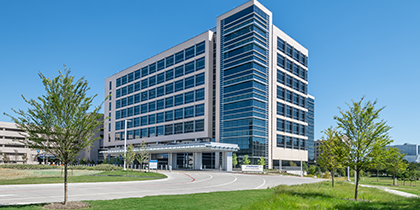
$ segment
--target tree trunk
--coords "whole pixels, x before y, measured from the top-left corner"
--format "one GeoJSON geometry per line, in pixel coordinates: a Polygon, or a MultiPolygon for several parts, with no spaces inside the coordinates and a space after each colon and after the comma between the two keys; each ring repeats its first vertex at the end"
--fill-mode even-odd
{"type": "Polygon", "coordinates": [[[396,172],[394,170],[393,177],[393,184],[395,187],[395,180],[396,172]]]}
{"type": "Polygon", "coordinates": [[[379,169],[377,169],[377,174],[376,172],[377,178],[377,182],[379,182],[379,169]]]}
{"type": "Polygon", "coordinates": [[[64,200],[64,205],[68,204],[67,203],[68,197],[67,190],[68,192],[67,185],[67,163],[65,163],[64,168],[64,195],[65,193],[64,200]]]}
{"type": "Polygon", "coordinates": [[[356,186],[355,191],[355,199],[357,202],[358,196],[358,188],[359,180],[360,172],[359,174],[360,170],[355,170],[357,174],[356,173],[356,178],[355,182],[356,186]]]}
{"type": "Polygon", "coordinates": [[[334,171],[335,171],[333,167],[331,175],[332,177],[332,187],[334,188],[335,187],[334,178],[334,171]]]}

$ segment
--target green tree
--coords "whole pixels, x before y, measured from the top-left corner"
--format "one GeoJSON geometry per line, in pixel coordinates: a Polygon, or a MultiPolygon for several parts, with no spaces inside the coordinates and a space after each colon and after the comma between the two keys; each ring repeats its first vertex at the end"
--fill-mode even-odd
{"type": "Polygon", "coordinates": [[[85,158],[80,159],[80,162],[79,163],[83,165],[84,164],[86,164],[86,162],[85,158]]]}
{"type": "Polygon", "coordinates": [[[306,162],[302,162],[302,167],[304,171],[308,172],[308,166],[306,162]]]}
{"type": "Polygon", "coordinates": [[[346,103],[349,107],[349,110],[342,110],[340,107],[340,112],[341,116],[334,116],[334,119],[337,121],[338,127],[342,129],[342,132],[345,137],[344,141],[339,141],[342,143],[342,147],[349,150],[344,159],[344,163],[354,169],[357,174],[355,182],[355,201],[358,197],[359,180],[360,176],[359,171],[366,170],[372,165],[375,150],[384,147],[392,142],[389,136],[388,131],[392,128],[386,124],[386,121],[379,119],[380,113],[385,107],[377,109],[375,107],[377,101],[372,102],[370,101],[363,103],[364,97],[362,97],[360,101],[356,102],[352,100],[351,104],[346,103]]]}
{"type": "Polygon", "coordinates": [[[236,153],[233,153],[232,158],[232,163],[234,168],[236,168],[236,166],[238,163],[237,157],[236,153]]]}
{"type": "Polygon", "coordinates": [[[36,99],[27,99],[22,95],[23,100],[30,106],[27,111],[11,109],[19,117],[15,117],[5,113],[4,114],[10,117],[20,130],[24,131],[20,134],[26,138],[18,141],[33,149],[40,149],[47,153],[52,154],[64,163],[64,205],[66,205],[68,200],[67,175],[67,168],[69,163],[84,149],[90,147],[93,141],[98,140],[92,138],[94,134],[100,127],[103,123],[102,115],[99,114],[101,109],[102,104],[96,107],[91,110],[92,104],[96,96],[88,96],[87,91],[89,90],[88,83],[83,77],[75,81],[75,77],[70,75],[71,71],[64,66],[64,72],[60,71],[58,76],[51,79],[46,77],[41,73],[38,74],[42,82],[45,87],[46,93],[36,99]]]}
{"type": "Polygon", "coordinates": [[[128,170],[129,172],[128,168],[130,168],[127,166],[130,166],[134,161],[136,157],[136,154],[134,150],[134,146],[131,144],[130,144],[127,149],[126,154],[124,156],[125,161],[126,159],[127,169],[127,176],[128,174],[128,170]]]}
{"type": "Polygon", "coordinates": [[[259,161],[258,159],[258,165],[265,165],[265,159],[263,157],[260,157],[259,161]]]}
{"type": "Polygon", "coordinates": [[[318,164],[322,167],[326,168],[330,172],[332,179],[332,187],[335,187],[334,178],[335,170],[343,166],[341,164],[344,157],[348,151],[345,146],[344,148],[341,143],[342,139],[341,138],[341,134],[336,130],[338,129],[331,126],[323,131],[321,132],[327,136],[322,138],[325,139],[320,141],[319,150],[320,151],[318,160],[318,164]]]}
{"type": "Polygon", "coordinates": [[[386,147],[380,147],[382,148],[378,148],[373,151],[371,156],[372,156],[373,159],[371,167],[375,169],[376,171],[377,182],[379,182],[379,170],[382,170],[384,167],[386,163],[385,164],[386,159],[387,151],[386,147]]]}
{"type": "Polygon", "coordinates": [[[317,167],[315,165],[311,165],[309,169],[308,173],[312,175],[315,175],[317,167]]]}
{"type": "Polygon", "coordinates": [[[22,155],[22,159],[25,165],[27,163],[28,159],[27,153],[25,153],[22,155]]]}
{"type": "Polygon", "coordinates": [[[248,155],[244,155],[243,164],[244,165],[249,165],[251,161],[250,160],[248,157],[248,155]]]}
{"type": "Polygon", "coordinates": [[[146,161],[149,158],[150,154],[147,148],[147,146],[144,140],[140,143],[140,147],[138,147],[138,151],[135,157],[137,161],[141,164],[141,169],[145,160],[146,161]]]}
{"type": "Polygon", "coordinates": [[[387,170],[392,173],[393,179],[393,185],[395,185],[395,179],[397,175],[398,174],[406,170],[406,169],[408,165],[406,162],[406,160],[404,158],[405,154],[400,152],[400,151],[398,148],[388,147],[385,154],[386,156],[385,161],[387,170]]]}

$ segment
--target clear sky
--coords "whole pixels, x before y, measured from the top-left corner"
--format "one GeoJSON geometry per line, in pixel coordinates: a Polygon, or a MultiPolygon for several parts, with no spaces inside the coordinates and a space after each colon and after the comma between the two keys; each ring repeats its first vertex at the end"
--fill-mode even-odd
{"type": "MultiPolygon", "coordinates": [[[[98,0],[80,1],[30,1],[0,0],[0,121],[11,121],[2,112],[12,113],[10,108],[21,109],[28,108],[22,99],[21,94],[28,98],[35,98],[45,93],[37,73],[41,72],[48,77],[57,76],[59,69],[63,70],[63,63],[71,68],[74,75],[78,78],[84,76],[91,86],[90,94],[97,94],[96,106],[104,99],[104,79],[113,74],[204,32],[216,25],[216,17],[246,2],[245,0],[223,0],[201,1],[194,0],[178,1],[112,1],[98,0]]],[[[274,24],[309,50],[309,94],[316,96],[315,115],[315,139],[322,137],[320,131],[336,124],[332,116],[339,114],[337,106],[347,109],[346,103],[352,99],[359,100],[364,94],[368,100],[378,99],[378,107],[387,106],[380,116],[392,127],[390,133],[396,145],[407,142],[420,144],[418,132],[420,115],[418,107],[420,103],[419,90],[420,67],[417,63],[420,59],[420,11],[420,0],[394,1],[384,0],[322,1],[300,0],[260,0],[262,4],[272,11],[274,24]]]]}

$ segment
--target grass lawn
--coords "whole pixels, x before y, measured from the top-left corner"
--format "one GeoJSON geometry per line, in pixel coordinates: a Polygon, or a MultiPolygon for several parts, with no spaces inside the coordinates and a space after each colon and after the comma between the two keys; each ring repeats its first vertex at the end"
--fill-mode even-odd
{"type": "MultiPolygon", "coordinates": [[[[420,181],[414,182],[411,183],[412,186],[410,186],[410,182],[405,182],[405,186],[402,181],[397,181],[397,186],[393,186],[392,184],[393,182],[391,177],[379,177],[379,182],[377,182],[377,178],[375,177],[365,177],[360,179],[360,183],[362,184],[371,185],[376,185],[385,186],[391,189],[393,189],[410,193],[415,194],[420,196],[420,181]]],[[[351,180],[354,181],[354,179],[351,180]]]]}
{"type": "MultiPolygon", "coordinates": [[[[124,176],[128,173],[125,171],[103,171],[105,172],[98,171],[78,170],[74,170],[72,173],[70,169],[69,172],[68,183],[95,182],[106,182],[129,181],[137,181],[154,179],[159,178],[165,178],[165,175],[152,172],[147,173],[135,171],[129,171],[128,176],[124,176]],[[103,176],[105,175],[112,175],[110,176],[103,176]],[[101,175],[99,176],[93,176],[95,175],[101,175]]],[[[0,185],[27,184],[35,184],[58,183],[63,183],[64,179],[61,176],[61,170],[28,170],[6,169],[2,169],[2,176],[0,176],[0,185]]]]}
{"type": "MultiPolygon", "coordinates": [[[[265,209],[368,209],[403,209],[407,210],[416,209],[420,209],[420,199],[411,198],[405,198],[390,194],[375,188],[361,188],[359,199],[363,199],[368,201],[355,201],[349,199],[354,197],[354,185],[338,181],[333,189],[330,182],[322,182],[320,183],[308,184],[293,186],[280,186],[271,189],[205,193],[182,195],[149,196],[142,198],[131,198],[114,200],[98,201],[86,201],[91,204],[91,209],[265,209]]],[[[31,209],[42,209],[42,205],[25,205],[19,206],[1,207],[6,210],[18,209],[22,210],[31,209]]]]}

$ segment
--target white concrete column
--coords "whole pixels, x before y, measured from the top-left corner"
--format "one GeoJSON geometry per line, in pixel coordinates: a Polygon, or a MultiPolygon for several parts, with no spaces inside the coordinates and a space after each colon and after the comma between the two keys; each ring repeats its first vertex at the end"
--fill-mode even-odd
{"type": "Polygon", "coordinates": [[[228,171],[232,171],[232,152],[222,152],[222,158],[223,170],[228,171]]]}
{"type": "Polygon", "coordinates": [[[193,155],[193,160],[194,164],[193,165],[195,170],[202,170],[202,153],[200,152],[194,152],[193,155]]]}
{"type": "Polygon", "coordinates": [[[219,156],[220,153],[219,152],[215,152],[215,169],[219,170],[220,164],[220,160],[219,162],[220,158],[220,154],[219,156]]]}
{"type": "Polygon", "coordinates": [[[177,167],[177,153],[169,153],[168,156],[168,164],[172,166],[172,169],[176,169],[177,167]]]}
{"type": "Polygon", "coordinates": [[[168,165],[173,167],[172,164],[172,160],[173,162],[172,157],[172,153],[168,153],[168,165]]]}

